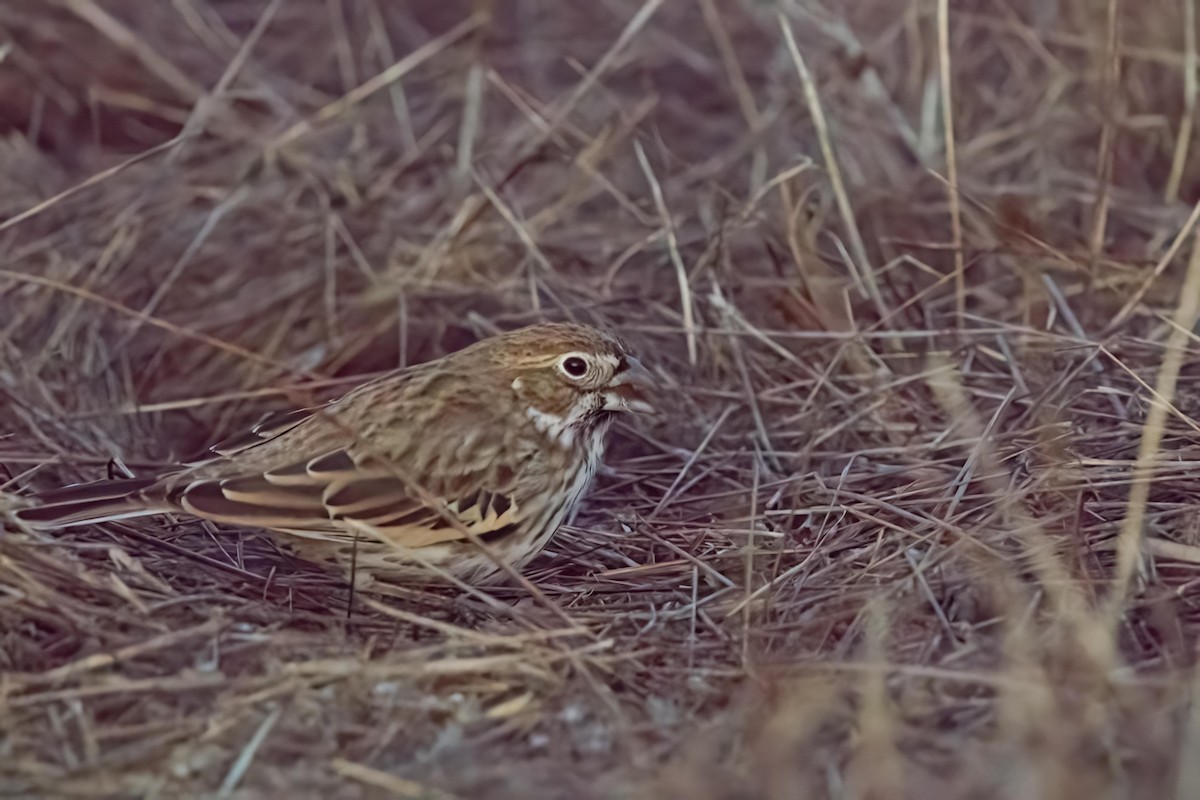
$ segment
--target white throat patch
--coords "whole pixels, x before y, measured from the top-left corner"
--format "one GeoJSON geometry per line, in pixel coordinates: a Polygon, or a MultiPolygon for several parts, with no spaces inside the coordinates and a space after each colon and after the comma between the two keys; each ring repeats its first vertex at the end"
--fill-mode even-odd
{"type": "Polygon", "coordinates": [[[531,406],[526,409],[526,414],[538,431],[546,435],[562,447],[570,447],[575,443],[576,437],[582,429],[580,423],[586,415],[597,411],[596,402],[603,402],[599,395],[589,395],[589,402],[579,402],[572,406],[565,417],[559,416],[531,406]]]}
{"type": "Polygon", "coordinates": [[[571,415],[566,418],[532,407],[526,409],[526,414],[537,430],[546,435],[561,446],[568,447],[574,443],[576,427],[573,423],[578,421],[578,412],[573,407],[571,415]],[[570,418],[575,415],[575,419],[570,418]]]}

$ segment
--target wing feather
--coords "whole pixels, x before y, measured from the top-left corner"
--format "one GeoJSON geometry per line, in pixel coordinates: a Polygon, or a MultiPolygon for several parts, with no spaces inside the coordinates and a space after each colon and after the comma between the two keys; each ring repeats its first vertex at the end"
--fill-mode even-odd
{"type": "Polygon", "coordinates": [[[395,477],[389,476],[369,477],[330,484],[325,490],[323,501],[331,516],[352,517],[359,517],[372,512],[376,514],[382,511],[406,504],[411,506],[415,503],[410,499],[403,483],[395,477]]]}
{"type": "Polygon", "coordinates": [[[343,448],[311,459],[303,466],[308,476],[318,479],[327,476],[333,476],[357,473],[360,468],[354,459],[343,448]]]}
{"type": "Polygon", "coordinates": [[[333,521],[304,509],[290,509],[285,506],[250,503],[229,499],[224,493],[220,481],[201,481],[187,487],[180,498],[181,507],[197,516],[224,523],[276,529],[303,528],[310,530],[312,536],[321,533],[335,533],[339,530],[333,521]]]}
{"type": "Polygon", "coordinates": [[[427,487],[430,492],[449,496],[440,511],[411,496],[404,482],[378,464],[361,464],[343,449],[259,473],[195,481],[182,490],[179,501],[192,513],[221,522],[267,527],[310,538],[352,540],[361,525],[368,525],[383,539],[409,549],[468,539],[462,528],[475,535],[497,538],[517,529],[523,511],[514,500],[515,474],[511,469],[496,470],[484,469],[442,480],[442,486],[427,487]],[[444,513],[459,521],[456,526],[444,513]]]}
{"type": "Polygon", "coordinates": [[[324,508],[319,493],[313,491],[313,487],[301,486],[277,486],[264,476],[249,476],[219,481],[220,492],[228,502],[241,505],[302,510],[321,514],[324,508]]]}

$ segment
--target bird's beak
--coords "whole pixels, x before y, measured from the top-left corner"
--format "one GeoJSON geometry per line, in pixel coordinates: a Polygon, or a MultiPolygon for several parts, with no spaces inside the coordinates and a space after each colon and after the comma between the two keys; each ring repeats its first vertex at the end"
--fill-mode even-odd
{"type": "Polygon", "coordinates": [[[626,410],[641,413],[654,413],[652,398],[659,386],[651,373],[634,357],[626,356],[624,368],[615,375],[609,386],[609,396],[616,400],[610,410],[626,410]]]}

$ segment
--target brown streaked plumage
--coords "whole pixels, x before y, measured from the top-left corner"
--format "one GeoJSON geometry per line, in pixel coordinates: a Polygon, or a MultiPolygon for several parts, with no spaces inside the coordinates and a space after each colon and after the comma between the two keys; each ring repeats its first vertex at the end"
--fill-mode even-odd
{"type": "Polygon", "coordinates": [[[54,528],[176,511],[219,522],[264,528],[281,534],[302,557],[350,567],[352,559],[362,573],[385,580],[412,572],[414,564],[428,563],[468,582],[484,583],[501,573],[464,531],[470,531],[515,569],[521,567],[541,550],[586,490],[602,455],[605,433],[615,413],[651,410],[646,395],[652,385],[650,374],[618,339],[589,326],[555,323],[532,326],[486,339],[446,357],[384,375],[323,406],[272,416],[257,424],[247,436],[213,446],[214,457],[159,476],[69,486],[34,498],[37,505],[16,512],[17,519],[34,528],[54,528]]]}

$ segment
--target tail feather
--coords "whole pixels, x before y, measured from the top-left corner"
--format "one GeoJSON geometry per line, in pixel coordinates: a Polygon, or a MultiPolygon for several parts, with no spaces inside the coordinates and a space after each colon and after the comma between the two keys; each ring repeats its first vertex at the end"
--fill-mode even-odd
{"type": "Polygon", "coordinates": [[[15,511],[16,519],[34,528],[60,528],[161,513],[166,509],[148,501],[141,492],[156,482],[154,478],[137,478],[94,482],[61,488],[33,497],[36,505],[15,511]]]}

